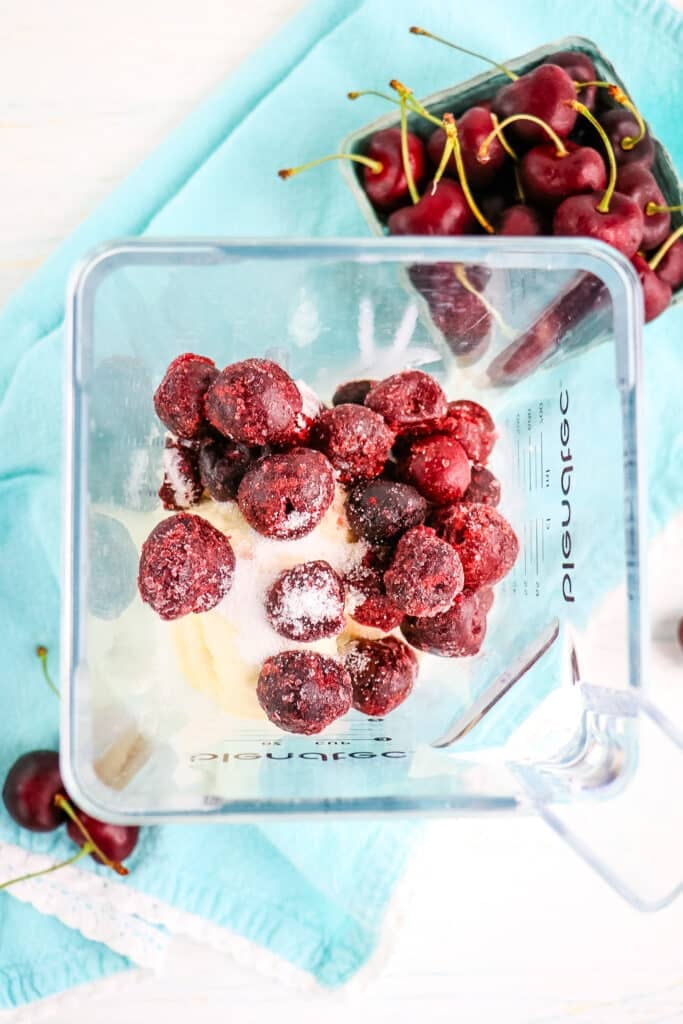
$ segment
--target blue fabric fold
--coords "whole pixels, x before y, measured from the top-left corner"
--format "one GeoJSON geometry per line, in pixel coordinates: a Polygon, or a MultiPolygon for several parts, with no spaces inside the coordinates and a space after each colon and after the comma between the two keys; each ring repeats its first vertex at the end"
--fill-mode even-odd
{"type": "MultiPolygon", "coordinates": [[[[284,185],[275,175],[276,168],[334,151],[345,134],[382,110],[379,99],[347,103],[345,93],[352,88],[381,88],[395,75],[424,95],[482,70],[477,61],[407,34],[416,8],[406,0],[321,0],[307,7],[189,118],[53,255],[0,315],[0,619],[4,626],[0,692],[0,778],[19,754],[32,747],[57,745],[57,708],[39,679],[33,651],[37,642],[48,644],[56,659],[59,615],[58,552],[53,539],[60,510],[62,318],[66,280],[71,267],[98,242],[124,235],[365,235],[367,230],[353,199],[332,166],[284,185]]],[[[130,884],[154,897],[227,928],[309,971],[325,986],[343,983],[368,959],[379,940],[383,917],[409,848],[412,833],[401,825],[343,824],[163,828],[146,831],[131,863],[130,884]]],[[[419,19],[443,34],[504,59],[566,34],[585,34],[595,40],[619,68],[641,110],[682,167],[683,142],[678,123],[682,97],[683,19],[662,0],[568,0],[551,5],[538,0],[494,1],[476,8],[459,0],[449,5],[423,0],[419,19]]],[[[126,961],[2,893],[0,897],[0,1007],[8,1008],[123,969],[126,961]]],[[[669,312],[646,330],[649,394],[656,403],[649,418],[653,522],[658,526],[682,505],[683,449],[679,425],[660,409],[679,409],[681,308],[669,312]]],[[[22,834],[0,810],[0,839],[64,858],[70,849],[64,837],[22,834]]]]}

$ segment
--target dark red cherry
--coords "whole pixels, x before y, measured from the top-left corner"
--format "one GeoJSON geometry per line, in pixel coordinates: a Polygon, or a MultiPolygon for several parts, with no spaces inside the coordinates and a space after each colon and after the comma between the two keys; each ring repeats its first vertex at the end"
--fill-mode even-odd
{"type": "Polygon", "coordinates": [[[55,803],[55,796],[65,793],[60,773],[58,752],[39,750],[24,754],[13,764],[7,776],[2,793],[4,805],[12,819],[23,828],[35,832],[48,832],[57,829],[66,819],[66,815],[55,803]]]}
{"type": "Polygon", "coordinates": [[[490,379],[496,385],[511,384],[526,377],[531,373],[558,348],[564,337],[607,298],[607,292],[602,281],[593,275],[582,274],[572,283],[546,308],[532,325],[500,353],[492,362],[487,371],[490,379]]]}
{"type": "Polygon", "coordinates": [[[679,239],[668,250],[657,267],[655,272],[660,279],[674,290],[678,289],[683,283],[683,242],[679,239]]]}
{"type": "MultiPolygon", "coordinates": [[[[578,51],[559,51],[547,57],[547,63],[553,64],[563,68],[575,82],[582,82],[595,81],[598,77],[594,64],[587,55],[578,51]]],[[[597,91],[597,86],[589,86],[578,91],[578,98],[590,111],[594,109],[597,91]]]]}
{"type": "MultiPolygon", "coordinates": [[[[404,170],[401,149],[401,133],[399,128],[389,128],[377,132],[371,137],[365,155],[381,163],[383,169],[378,173],[373,172],[371,168],[365,167],[363,173],[365,190],[372,203],[381,210],[393,209],[409,198],[407,181],[404,170]]],[[[409,160],[415,184],[419,185],[424,175],[425,163],[424,145],[419,137],[409,132],[407,136],[409,160]]]]}
{"type": "Polygon", "coordinates": [[[521,159],[519,169],[523,189],[529,202],[540,206],[554,208],[569,196],[594,191],[604,190],[607,184],[607,173],[602,156],[592,147],[578,145],[572,142],[566,142],[567,156],[559,156],[553,143],[543,143],[529,150],[521,159]]]}
{"type": "Polygon", "coordinates": [[[656,249],[667,237],[670,230],[671,216],[669,212],[647,214],[646,207],[650,202],[660,206],[667,206],[666,201],[652,173],[641,164],[632,163],[621,166],[618,174],[616,187],[618,192],[631,198],[642,210],[644,217],[644,222],[641,248],[645,250],[656,249]]]}
{"type": "Polygon", "coordinates": [[[543,221],[538,211],[526,204],[515,204],[504,209],[500,217],[496,222],[496,234],[504,236],[518,236],[529,237],[545,234],[543,221]]]}
{"type": "Polygon", "coordinates": [[[449,179],[442,179],[438,184],[435,191],[429,186],[417,204],[403,207],[390,215],[388,222],[388,227],[390,235],[460,235],[468,232],[476,222],[459,184],[449,179]]]}
{"type": "MultiPolygon", "coordinates": [[[[109,860],[118,866],[131,855],[137,844],[140,831],[138,827],[115,825],[102,822],[77,809],[76,814],[79,820],[83,825],[94,843],[109,860]]],[[[71,840],[82,848],[88,840],[78,828],[74,821],[70,820],[67,826],[67,831],[71,840]]],[[[90,857],[99,863],[105,863],[97,852],[92,852],[90,857]]]]}
{"type": "Polygon", "coordinates": [[[571,196],[562,202],[556,211],[553,222],[553,231],[554,235],[588,237],[597,239],[611,245],[630,259],[635,254],[641,244],[643,231],[643,214],[640,208],[632,199],[617,192],[612,193],[608,212],[602,213],[597,208],[603,197],[601,192],[592,192],[585,194],[571,196]]]}
{"type": "MultiPolygon", "coordinates": [[[[501,88],[493,99],[492,110],[502,120],[512,115],[521,113],[534,115],[544,121],[562,138],[566,138],[573,129],[578,114],[567,102],[576,100],[576,89],[569,74],[558,65],[543,64],[501,88]]],[[[543,128],[531,122],[521,120],[510,125],[508,129],[513,137],[528,144],[546,141],[547,136],[543,128]]]]}
{"type": "Polygon", "coordinates": [[[639,276],[643,289],[645,319],[646,323],[654,319],[664,311],[670,303],[672,295],[672,288],[657,276],[656,272],[650,268],[645,258],[637,254],[633,257],[632,262],[639,276]]]}
{"type": "Polygon", "coordinates": [[[473,361],[481,356],[489,344],[492,319],[490,311],[479,296],[462,285],[456,278],[452,279],[434,294],[430,302],[430,310],[433,322],[442,333],[452,352],[461,361],[473,361]]]}
{"type": "Polygon", "coordinates": [[[636,138],[639,133],[639,127],[634,115],[624,108],[618,107],[607,111],[598,118],[606,133],[613,148],[617,162],[619,165],[637,163],[649,168],[654,164],[655,154],[654,144],[648,131],[644,138],[631,149],[624,149],[621,142],[625,138],[636,138]]]}
{"type": "MultiPolygon", "coordinates": [[[[478,105],[468,109],[457,121],[458,136],[467,180],[471,188],[484,188],[494,180],[508,157],[499,139],[495,136],[488,149],[488,159],[486,163],[482,163],[477,156],[479,149],[484,141],[495,127],[489,110],[478,105]]],[[[437,128],[430,136],[427,146],[429,156],[435,167],[439,166],[446,141],[445,129],[437,128]]],[[[446,172],[457,179],[459,176],[454,156],[450,156],[446,172]]]]}

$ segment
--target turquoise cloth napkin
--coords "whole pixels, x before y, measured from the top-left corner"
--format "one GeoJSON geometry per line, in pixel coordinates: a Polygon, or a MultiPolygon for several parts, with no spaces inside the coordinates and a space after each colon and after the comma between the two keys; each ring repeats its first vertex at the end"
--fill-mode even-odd
{"type": "MultiPolygon", "coordinates": [[[[120,235],[366,235],[363,219],[333,166],[285,184],[275,177],[276,168],[335,150],[342,135],[381,112],[381,101],[346,102],[349,88],[380,87],[397,75],[423,95],[482,70],[476,61],[407,34],[416,17],[415,5],[404,0],[322,0],[309,6],[235,75],[84,223],[7,306],[0,320],[0,619],[4,626],[0,697],[0,777],[23,750],[57,743],[57,715],[48,693],[41,691],[33,651],[36,642],[47,643],[55,654],[58,644],[62,345],[63,296],[68,269],[92,245],[120,235]]],[[[132,887],[236,932],[312,973],[324,985],[342,984],[367,960],[378,942],[383,916],[410,843],[405,826],[341,825],[148,829],[130,863],[132,887]]],[[[418,19],[439,32],[503,59],[569,33],[593,37],[623,72],[637,104],[683,167],[683,144],[679,124],[683,19],[660,0],[573,0],[550,5],[537,0],[494,0],[477,8],[458,0],[446,6],[434,0],[422,0],[418,19]]],[[[121,969],[126,961],[0,893],[0,1008],[9,1008],[121,969]]],[[[682,505],[683,445],[675,418],[659,415],[662,408],[679,409],[681,308],[669,312],[646,331],[650,392],[656,400],[649,423],[653,482],[653,523],[660,524],[682,505]]],[[[0,840],[63,858],[70,848],[62,836],[34,837],[22,833],[0,812],[0,840]]]]}

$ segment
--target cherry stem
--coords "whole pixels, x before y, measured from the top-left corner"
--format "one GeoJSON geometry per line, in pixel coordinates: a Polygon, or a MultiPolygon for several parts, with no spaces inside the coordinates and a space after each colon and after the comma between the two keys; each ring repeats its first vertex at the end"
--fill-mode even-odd
{"type": "Polygon", "coordinates": [[[679,205],[673,205],[669,206],[665,205],[660,205],[652,201],[647,203],[645,210],[645,214],[649,216],[662,213],[683,211],[683,204],[679,205]]]}
{"type": "MultiPolygon", "coordinates": [[[[502,132],[499,131],[499,140],[503,148],[514,161],[517,162],[519,158],[517,154],[508,141],[502,132]]],[[[500,123],[496,114],[491,111],[490,116],[492,122],[496,128],[500,129],[500,123]]]]}
{"type": "Polygon", "coordinates": [[[64,861],[47,868],[21,876],[4,883],[0,884],[0,891],[25,881],[50,874],[63,868],[74,864],[86,856],[95,851],[94,845],[86,843],[75,855],[64,861]]]}
{"type": "Polygon", "coordinates": [[[401,153],[403,169],[409,193],[413,204],[417,204],[421,200],[415,184],[413,175],[408,146],[407,105],[405,96],[401,96],[400,103],[400,131],[401,153]]]}
{"type": "Polygon", "coordinates": [[[470,281],[467,275],[464,265],[460,263],[456,263],[453,267],[454,275],[461,285],[468,291],[477,297],[485,308],[495,320],[499,326],[503,334],[509,339],[516,337],[518,332],[506,323],[499,311],[493,306],[483,293],[478,290],[470,281]]]}
{"type": "Polygon", "coordinates": [[[543,128],[556,147],[556,157],[561,158],[568,156],[568,151],[557,133],[545,121],[533,115],[519,113],[509,116],[501,122],[495,124],[494,128],[484,140],[480,146],[476,158],[482,163],[486,163],[488,159],[488,150],[494,138],[498,137],[502,143],[502,129],[515,122],[522,120],[534,123],[543,128]]]}
{"type": "Polygon", "coordinates": [[[452,114],[444,114],[443,121],[447,135],[452,138],[454,155],[461,187],[471,211],[478,222],[488,233],[493,234],[494,229],[479,208],[469,188],[457,131],[456,121],[452,114]]]}
{"type": "Polygon", "coordinates": [[[432,196],[435,192],[438,184],[444,174],[449,161],[454,151],[453,137],[447,133],[446,140],[439,164],[433,179],[432,188],[432,196]]]}
{"type": "Polygon", "coordinates": [[[651,270],[655,271],[669,250],[674,244],[683,234],[683,225],[681,225],[668,237],[650,260],[648,264],[651,270]]]}
{"type": "Polygon", "coordinates": [[[387,94],[377,90],[368,89],[366,90],[357,90],[346,93],[349,100],[355,100],[361,97],[368,96],[375,96],[383,99],[395,105],[400,105],[400,101],[398,101],[393,97],[387,94]]]}
{"type": "Polygon", "coordinates": [[[405,101],[408,107],[412,112],[421,116],[428,121],[436,126],[443,128],[443,121],[430,113],[415,97],[412,91],[398,80],[392,79],[389,84],[405,101]]]}
{"type": "Polygon", "coordinates": [[[360,164],[369,168],[373,173],[378,174],[382,172],[384,166],[381,162],[368,157],[356,154],[331,154],[296,167],[281,169],[277,172],[279,177],[285,180],[301,172],[333,160],[349,160],[360,164]]]}
{"type": "Polygon", "coordinates": [[[522,204],[526,203],[526,198],[521,179],[521,177],[518,165],[516,163],[513,165],[513,169],[515,180],[515,187],[518,200],[522,204]]]}
{"type": "Polygon", "coordinates": [[[613,83],[600,80],[594,80],[585,82],[573,82],[577,90],[591,86],[606,88],[613,99],[631,112],[638,126],[638,133],[637,137],[625,136],[621,139],[621,148],[626,151],[630,151],[645,137],[647,129],[643,119],[638,109],[620,87],[613,83]]]}
{"type": "Polygon", "coordinates": [[[86,844],[91,847],[90,853],[95,853],[102,862],[118,874],[125,877],[129,872],[123,865],[108,858],[94,841],[84,824],[82,823],[75,810],[66,798],[58,793],[54,798],[55,805],[61,809],[70,819],[76,826],[86,840],[86,844]]]}
{"type": "Polygon", "coordinates": [[[609,139],[602,126],[586,106],[578,101],[565,101],[591,123],[600,136],[605,147],[609,164],[610,174],[607,187],[600,202],[596,208],[597,212],[604,213],[609,212],[609,206],[616,187],[617,173],[617,165],[614,151],[609,139]]]}
{"type": "Polygon", "coordinates": [[[425,29],[415,26],[411,26],[409,32],[413,34],[427,37],[433,40],[443,44],[458,51],[482,60],[497,68],[501,72],[513,81],[517,80],[519,76],[503,65],[482,54],[454,43],[425,29]]]}
{"type": "Polygon", "coordinates": [[[48,686],[55,696],[60,700],[60,694],[59,690],[52,679],[48,669],[47,662],[48,651],[46,647],[40,644],[36,649],[36,654],[41,662],[43,675],[48,686]]]}

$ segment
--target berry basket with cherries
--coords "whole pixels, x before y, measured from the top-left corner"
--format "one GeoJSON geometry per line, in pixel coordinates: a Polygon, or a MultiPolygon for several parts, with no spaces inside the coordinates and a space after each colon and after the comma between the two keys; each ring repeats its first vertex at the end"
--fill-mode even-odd
{"type": "MultiPolygon", "coordinates": [[[[489,60],[495,70],[419,101],[410,85],[393,78],[386,93],[370,89],[347,94],[352,101],[367,96],[381,97],[396,109],[345,138],[338,154],[278,172],[285,179],[328,159],[341,159],[343,173],[373,233],[380,235],[456,235],[589,237],[608,243],[630,260],[642,284],[646,323],[683,298],[683,194],[667,150],[653,137],[613,66],[589,39],[567,38],[502,65],[489,60]]],[[[589,273],[579,273],[547,302],[536,321],[509,331],[509,344],[487,369],[493,383],[510,383],[526,375],[561,347],[577,347],[577,334],[589,318],[592,343],[602,326],[594,318],[605,306],[606,288],[589,273]]],[[[504,324],[485,280],[475,278],[462,267],[413,267],[409,280],[425,300],[431,322],[455,354],[470,363],[481,358],[492,319],[504,324]]],[[[472,53],[420,27],[411,27],[413,34],[472,53]]]]}

